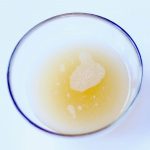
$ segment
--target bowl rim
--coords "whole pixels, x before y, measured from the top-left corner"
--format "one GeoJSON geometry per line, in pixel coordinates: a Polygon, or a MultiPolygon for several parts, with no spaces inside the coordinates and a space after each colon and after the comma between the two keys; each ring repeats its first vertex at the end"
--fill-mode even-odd
{"type": "Polygon", "coordinates": [[[63,136],[72,137],[82,136],[89,135],[102,131],[109,128],[110,127],[120,120],[123,116],[131,107],[134,103],[136,99],[139,94],[141,88],[143,76],[143,64],[141,55],[138,47],[135,42],[132,38],[127,31],[124,30],[121,26],[114,22],[109,19],[106,18],[99,15],[94,14],[90,13],[80,12],[72,12],[70,13],[65,13],[51,17],[41,22],[34,26],[25,33],[18,42],[15,47],[10,57],[7,69],[7,84],[9,93],[13,103],[15,107],[24,119],[29,122],[29,124],[33,125],[35,127],[40,130],[53,135],[63,136]],[[54,132],[44,128],[40,126],[31,120],[21,109],[17,103],[17,100],[15,99],[11,85],[11,65],[13,61],[15,55],[21,43],[35,30],[44,24],[48,22],[53,21],[59,19],[63,17],[75,17],[75,16],[89,17],[102,20],[108,23],[116,28],[122,32],[125,37],[129,40],[134,48],[135,51],[140,65],[140,70],[141,74],[137,90],[132,100],[132,101],[126,110],[115,120],[109,124],[104,127],[97,130],[85,133],[77,134],[67,134],[54,132]]]}

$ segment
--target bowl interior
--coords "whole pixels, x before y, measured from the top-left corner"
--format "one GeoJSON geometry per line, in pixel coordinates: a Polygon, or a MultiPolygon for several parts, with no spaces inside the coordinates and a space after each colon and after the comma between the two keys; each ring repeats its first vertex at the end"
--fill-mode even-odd
{"type": "Polygon", "coordinates": [[[21,39],[16,46],[14,50],[10,59],[8,70],[8,84],[10,93],[12,98],[15,105],[19,111],[30,123],[39,128],[47,132],[56,134],[60,134],[48,128],[37,119],[33,112],[30,104],[30,100],[36,98],[32,90],[33,86],[33,78],[38,74],[39,69],[42,65],[44,61],[51,58],[55,55],[59,54],[64,49],[72,46],[73,45],[85,45],[102,47],[106,49],[111,49],[119,54],[126,65],[128,69],[130,78],[130,83],[131,87],[130,96],[127,104],[122,115],[129,108],[134,101],[140,89],[141,82],[142,78],[142,62],[140,54],[137,47],[135,43],[128,33],[119,26],[113,22],[105,18],[98,16],[90,14],[80,13],[71,13],[69,14],[65,14],[53,17],[42,22],[37,25],[27,32],[21,39]]]}

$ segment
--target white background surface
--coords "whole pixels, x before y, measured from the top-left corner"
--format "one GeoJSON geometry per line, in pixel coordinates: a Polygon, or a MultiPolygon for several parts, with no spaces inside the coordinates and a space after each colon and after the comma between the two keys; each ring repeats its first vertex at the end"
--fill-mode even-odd
{"type": "Polygon", "coordinates": [[[0,150],[39,150],[43,149],[48,150],[66,150],[70,149],[75,150],[111,150],[150,150],[150,101],[149,97],[150,81],[150,30],[150,4],[149,0],[127,0],[123,1],[119,0],[115,0],[111,1],[107,0],[55,0],[27,0],[23,1],[17,0],[0,0],[0,150]],[[17,111],[14,106],[9,95],[7,87],[6,76],[8,61],[13,49],[17,42],[25,32],[39,22],[54,15],[69,12],[78,12],[85,12],[94,13],[108,18],[114,21],[123,27],[133,38],[136,42],[141,52],[144,65],[144,76],[142,88],[137,102],[132,110],[121,124],[111,132],[103,136],[96,134],[96,135],[79,138],[65,138],[52,136],[44,133],[33,127],[23,119],[21,115],[17,111]]]}

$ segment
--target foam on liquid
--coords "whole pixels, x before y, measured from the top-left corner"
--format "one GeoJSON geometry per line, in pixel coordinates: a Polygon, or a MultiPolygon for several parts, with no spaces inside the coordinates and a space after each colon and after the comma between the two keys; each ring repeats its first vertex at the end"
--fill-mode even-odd
{"type": "Polygon", "coordinates": [[[105,74],[105,70],[104,69],[100,64],[100,63],[95,62],[92,58],[88,52],[81,52],[79,57],[80,59],[80,65],[78,65],[74,71],[71,76],[70,85],[71,88],[77,91],[83,92],[92,87],[95,86],[100,83],[100,82],[103,78],[105,74]]]}

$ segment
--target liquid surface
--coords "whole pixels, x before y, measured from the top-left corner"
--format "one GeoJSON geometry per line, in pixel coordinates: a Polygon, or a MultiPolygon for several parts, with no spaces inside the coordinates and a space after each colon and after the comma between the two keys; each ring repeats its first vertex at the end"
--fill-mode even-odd
{"type": "Polygon", "coordinates": [[[55,132],[58,132],[64,134],[81,134],[98,130],[106,126],[115,120],[121,113],[127,101],[129,94],[129,78],[127,69],[125,65],[121,59],[118,54],[113,51],[109,50],[79,48],[75,49],[63,51],[47,61],[40,70],[39,76],[35,79],[36,85],[35,91],[37,96],[37,100],[33,101],[34,112],[41,122],[45,124],[47,127],[55,132]],[[97,64],[99,67],[99,71],[92,73],[88,70],[87,72],[92,74],[88,79],[84,79],[85,74],[86,76],[86,71],[83,71],[88,69],[88,67],[95,68],[90,66],[90,63],[97,64]],[[88,66],[83,66],[81,58],[83,53],[87,53],[90,58],[93,62],[87,61],[88,66]],[[79,79],[81,75],[79,75],[81,70],[83,75],[83,80],[79,79]],[[78,68],[78,77],[75,73],[78,68]],[[83,81],[83,85],[78,84],[83,81]],[[72,85],[77,83],[78,82],[77,86],[72,85]],[[75,79],[73,81],[73,74],[75,79]]]}

